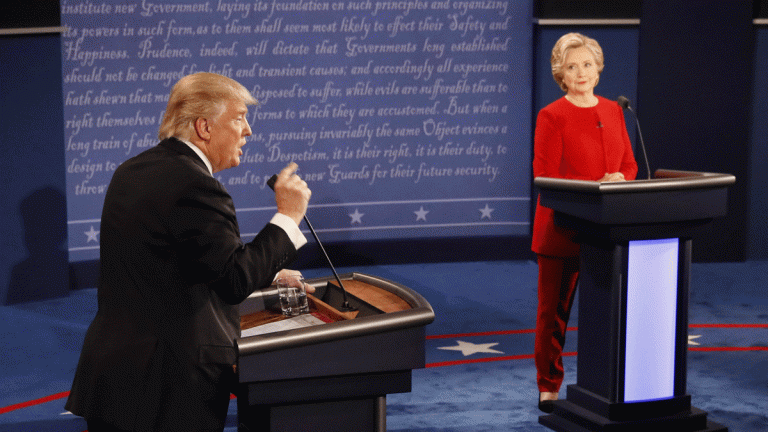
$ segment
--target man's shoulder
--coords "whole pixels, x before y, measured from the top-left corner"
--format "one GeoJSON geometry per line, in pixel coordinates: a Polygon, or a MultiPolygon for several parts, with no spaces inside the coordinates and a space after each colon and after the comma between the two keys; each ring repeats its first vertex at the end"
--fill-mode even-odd
{"type": "Polygon", "coordinates": [[[194,160],[192,156],[177,152],[174,149],[158,145],[134,156],[122,163],[113,174],[110,184],[110,189],[131,195],[140,194],[145,194],[168,198],[175,196],[188,194],[192,191],[212,191],[219,193],[220,186],[218,181],[212,177],[208,171],[194,160]]]}
{"type": "Polygon", "coordinates": [[[148,171],[159,171],[171,173],[177,171],[185,171],[189,170],[195,173],[208,174],[201,162],[198,163],[194,154],[185,144],[179,141],[171,141],[170,139],[162,141],[156,145],[126,160],[117,170],[148,171]]]}

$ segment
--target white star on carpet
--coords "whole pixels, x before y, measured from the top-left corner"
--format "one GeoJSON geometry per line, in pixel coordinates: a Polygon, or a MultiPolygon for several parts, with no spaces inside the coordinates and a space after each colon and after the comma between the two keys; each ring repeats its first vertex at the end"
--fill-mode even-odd
{"type": "Polygon", "coordinates": [[[98,243],[97,235],[101,232],[100,231],[96,231],[93,226],[91,226],[89,231],[84,232],[85,235],[87,235],[87,243],[93,241],[98,243]]]}
{"type": "Polygon", "coordinates": [[[496,350],[490,348],[499,344],[498,343],[476,344],[469,342],[457,341],[458,345],[450,347],[438,347],[438,349],[445,350],[450,350],[461,351],[465,357],[473,354],[480,353],[490,353],[503,354],[503,352],[496,350]]]}
{"type": "Polygon", "coordinates": [[[358,209],[356,208],[354,213],[348,215],[351,217],[351,224],[358,223],[362,223],[361,217],[364,216],[364,213],[360,213],[358,209]]]}
{"type": "Polygon", "coordinates": [[[489,208],[488,204],[486,202],[485,208],[479,210],[481,213],[481,220],[485,218],[492,219],[491,214],[494,210],[493,208],[489,208]]]}
{"type": "Polygon", "coordinates": [[[416,215],[416,221],[423,220],[426,222],[426,216],[429,211],[424,209],[421,205],[419,210],[414,212],[416,215]]]}
{"type": "Polygon", "coordinates": [[[688,335],[688,345],[701,345],[697,342],[693,341],[693,339],[697,339],[701,337],[701,335],[688,335]]]}

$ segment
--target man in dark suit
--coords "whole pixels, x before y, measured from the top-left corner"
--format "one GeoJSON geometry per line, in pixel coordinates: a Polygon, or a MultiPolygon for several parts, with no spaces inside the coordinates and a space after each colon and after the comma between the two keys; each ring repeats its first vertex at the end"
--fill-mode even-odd
{"type": "Polygon", "coordinates": [[[98,292],[98,313],[88,329],[66,409],[87,419],[89,431],[219,431],[223,428],[236,375],[234,339],[240,335],[237,305],[254,291],[270,285],[278,272],[298,273],[284,268],[306,241],[298,226],[306,211],[311,192],[296,173],[298,167],[293,162],[279,173],[275,188],[277,214],[250,243],[242,243],[232,199],[213,173],[238,165],[242,147],[251,131],[246,119],[247,106],[257,103],[244,86],[219,74],[199,73],[184,77],[173,87],[160,131],[160,144],[124,162],[115,172],[106,195],[101,222],[101,271],[98,292]]]}

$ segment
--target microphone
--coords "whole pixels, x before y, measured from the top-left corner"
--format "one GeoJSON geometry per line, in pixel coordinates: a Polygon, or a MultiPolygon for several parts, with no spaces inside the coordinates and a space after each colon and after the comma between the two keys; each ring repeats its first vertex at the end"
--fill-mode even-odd
{"type": "MultiPolygon", "coordinates": [[[[343,297],[343,302],[341,306],[342,311],[346,312],[357,311],[356,307],[350,305],[347,298],[347,293],[330,259],[314,229],[308,219],[306,214],[303,219],[315,239],[332,271],[333,274],[341,290],[343,297]]],[[[267,181],[267,185],[274,191],[274,187],[277,180],[277,175],[275,174],[267,181]]]]}
{"type": "Polygon", "coordinates": [[[651,180],[651,174],[649,166],[648,159],[643,139],[639,122],[638,118],[636,114],[630,105],[630,101],[625,96],[620,95],[617,100],[618,105],[623,109],[628,109],[633,115],[636,121],[638,135],[643,155],[647,173],[647,179],[651,180]]]}

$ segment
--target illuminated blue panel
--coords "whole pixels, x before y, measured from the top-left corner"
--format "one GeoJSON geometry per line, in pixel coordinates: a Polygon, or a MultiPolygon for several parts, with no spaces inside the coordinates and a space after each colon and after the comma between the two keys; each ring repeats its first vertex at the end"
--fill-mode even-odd
{"type": "Polygon", "coordinates": [[[629,241],[627,288],[626,349],[625,366],[625,402],[636,402],[673,397],[674,391],[675,350],[679,239],[629,241]]]}

